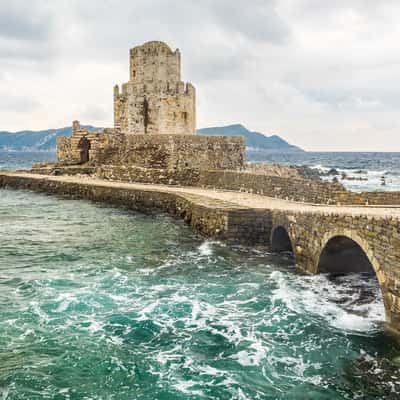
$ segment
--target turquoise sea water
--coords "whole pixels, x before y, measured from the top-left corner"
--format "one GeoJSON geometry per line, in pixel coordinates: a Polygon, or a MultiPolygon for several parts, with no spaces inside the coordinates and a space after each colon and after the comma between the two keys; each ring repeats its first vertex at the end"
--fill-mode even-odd
{"type": "Polygon", "coordinates": [[[90,202],[64,199],[20,191],[0,190],[0,399],[330,399],[397,399],[400,392],[400,378],[396,356],[400,354],[398,345],[383,332],[383,306],[375,280],[355,275],[333,279],[328,276],[305,276],[297,272],[286,257],[271,255],[262,250],[231,247],[197,237],[184,224],[164,215],[146,215],[90,202]]]}
{"type": "MultiPolygon", "coordinates": [[[[275,153],[265,154],[260,158],[257,152],[251,151],[248,154],[248,158],[275,163],[281,163],[291,165],[306,165],[310,167],[314,167],[326,172],[333,168],[339,172],[338,178],[343,185],[350,190],[357,191],[382,190],[387,191],[400,191],[400,152],[310,152],[286,153],[275,153]],[[382,176],[386,185],[382,186],[382,176]],[[342,173],[345,174],[342,178],[342,173]]],[[[323,178],[331,181],[332,176],[323,178]]]]}
{"type": "MultiPolygon", "coordinates": [[[[374,276],[351,275],[334,278],[328,275],[308,276],[298,273],[289,257],[267,253],[264,249],[251,249],[225,245],[198,237],[183,223],[162,214],[143,214],[99,204],[21,191],[0,190],[0,400],[73,399],[131,400],[136,399],[393,399],[400,399],[400,345],[385,333],[383,327],[384,313],[381,295],[374,276]]],[[[2,167],[28,167],[32,160],[41,161],[41,154],[0,157],[2,167]]]]}

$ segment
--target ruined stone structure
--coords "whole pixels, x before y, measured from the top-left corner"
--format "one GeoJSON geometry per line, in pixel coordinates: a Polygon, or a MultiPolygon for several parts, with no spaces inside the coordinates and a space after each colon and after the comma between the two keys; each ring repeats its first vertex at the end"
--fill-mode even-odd
{"type": "MultiPolygon", "coordinates": [[[[196,124],[196,98],[193,84],[181,82],[181,60],[179,50],[173,52],[165,43],[152,41],[130,50],[130,81],[123,84],[121,92],[118,86],[114,86],[114,128],[108,128],[101,132],[92,132],[82,129],[78,121],[74,121],[72,137],[59,137],[57,143],[58,167],[81,163],[88,158],[88,166],[103,166],[107,176],[124,175],[113,171],[123,171],[129,167],[131,180],[136,178],[132,171],[143,173],[143,168],[151,169],[148,173],[144,171],[145,176],[184,176],[186,170],[191,177],[194,170],[213,169],[241,169],[244,165],[245,146],[243,137],[213,136],[195,136],[196,124]],[[82,143],[87,143],[88,154],[82,154],[82,143]]],[[[168,180],[176,184],[176,179],[168,180]]]]}
{"type": "Polygon", "coordinates": [[[64,137],[62,136],[57,138],[57,156],[60,163],[69,165],[81,163],[81,158],[79,146],[80,141],[84,136],[90,141],[89,157],[89,161],[97,160],[99,156],[108,146],[115,134],[114,130],[108,128],[100,132],[93,132],[81,128],[79,121],[73,121],[72,128],[72,137],[64,137]]]}
{"type": "Polygon", "coordinates": [[[130,49],[130,77],[129,82],[123,84],[121,92],[117,84],[114,88],[114,127],[128,134],[195,134],[196,124],[196,102],[195,89],[192,84],[181,82],[181,59],[179,50],[172,51],[165,43],[153,41],[130,49]]]}
{"type": "MultiPolygon", "coordinates": [[[[271,173],[260,173],[260,168],[244,171],[244,142],[242,137],[207,136],[195,135],[195,92],[193,86],[181,82],[179,51],[172,52],[168,46],[160,42],[150,42],[131,50],[130,81],[114,89],[114,109],[115,127],[99,132],[90,132],[81,128],[77,120],[73,124],[72,138],[58,138],[58,165],[47,169],[44,173],[71,174],[87,173],[103,181],[68,177],[54,177],[0,172],[0,187],[22,188],[120,204],[139,210],[161,209],[181,217],[200,233],[217,239],[268,246],[274,251],[291,251],[298,267],[309,273],[331,272],[337,275],[362,271],[374,273],[381,288],[386,312],[387,327],[400,334],[400,208],[400,192],[383,192],[351,193],[339,184],[312,180],[282,171],[271,173]],[[153,184],[196,186],[195,188],[159,186],[153,184]],[[365,207],[377,204],[381,207],[365,207]],[[151,184],[144,186],[136,182],[151,184]]],[[[36,173],[43,173],[39,167],[36,173]]]]}

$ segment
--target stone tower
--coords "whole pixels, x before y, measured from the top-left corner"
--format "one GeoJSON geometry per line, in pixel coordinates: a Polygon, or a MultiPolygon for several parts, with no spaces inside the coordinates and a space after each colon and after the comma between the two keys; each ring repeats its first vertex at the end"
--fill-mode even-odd
{"type": "Polygon", "coordinates": [[[181,82],[180,53],[178,49],[173,52],[164,42],[152,41],[130,49],[130,77],[129,82],[122,84],[121,92],[118,84],[114,88],[114,126],[127,134],[195,134],[196,126],[196,106],[195,89],[192,84],[181,82]]]}

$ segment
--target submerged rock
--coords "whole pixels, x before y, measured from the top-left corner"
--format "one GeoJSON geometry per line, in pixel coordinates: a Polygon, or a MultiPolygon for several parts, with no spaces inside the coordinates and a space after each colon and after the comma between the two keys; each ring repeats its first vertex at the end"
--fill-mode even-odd
{"type": "Polygon", "coordinates": [[[308,179],[316,181],[321,181],[321,179],[322,171],[318,169],[309,167],[307,166],[294,166],[294,168],[298,171],[299,175],[306,179],[308,179]]]}
{"type": "Polygon", "coordinates": [[[349,366],[346,371],[346,378],[355,389],[361,394],[369,397],[360,397],[363,398],[378,398],[392,400],[399,398],[400,388],[400,371],[398,363],[392,361],[386,358],[373,358],[363,353],[359,358],[355,359],[349,366]]]}
{"type": "Polygon", "coordinates": [[[327,173],[326,171],[326,175],[329,176],[335,175],[339,175],[339,171],[337,169],[333,168],[331,168],[327,173]]]}

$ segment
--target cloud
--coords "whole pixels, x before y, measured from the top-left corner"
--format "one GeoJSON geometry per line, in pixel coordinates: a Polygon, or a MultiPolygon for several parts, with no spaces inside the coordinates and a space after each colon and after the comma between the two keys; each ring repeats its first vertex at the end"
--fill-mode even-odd
{"type": "Polygon", "coordinates": [[[54,53],[52,45],[52,30],[53,12],[48,6],[50,3],[43,0],[33,0],[28,2],[20,0],[2,0],[0,10],[0,59],[5,66],[9,68],[20,67],[26,65],[31,66],[30,63],[38,63],[49,62],[54,53]]]}
{"type": "Polygon", "coordinates": [[[215,23],[227,30],[232,34],[237,34],[241,35],[249,41],[264,42],[270,42],[278,45],[286,43],[290,37],[290,28],[277,12],[277,1],[254,0],[250,3],[242,1],[221,0],[217,2],[212,0],[208,0],[204,2],[214,19],[215,23]]]}
{"type": "Polygon", "coordinates": [[[28,2],[21,0],[2,0],[0,10],[0,38],[15,39],[32,41],[45,40],[49,37],[51,21],[46,5],[46,1],[35,0],[28,2]]]}
{"type": "Polygon", "coordinates": [[[44,128],[69,125],[75,117],[83,122],[109,127],[112,123],[112,86],[128,80],[128,49],[149,40],[162,40],[181,50],[183,79],[194,83],[198,90],[198,126],[209,126],[225,123],[241,122],[253,130],[280,134],[292,143],[314,150],[371,150],[400,148],[399,126],[400,88],[396,84],[400,79],[400,56],[397,49],[400,38],[400,3],[396,0],[340,0],[328,2],[317,0],[217,0],[85,0],[33,0],[29,2],[18,0],[2,0],[0,11],[0,52],[2,97],[10,100],[5,104],[0,102],[0,129],[14,130],[44,128]],[[24,118],[16,118],[15,110],[24,110],[24,118]]]}
{"type": "Polygon", "coordinates": [[[88,106],[87,108],[83,107],[83,111],[80,118],[84,121],[101,122],[105,120],[108,116],[108,111],[103,108],[94,106],[88,106]]]}
{"type": "Polygon", "coordinates": [[[24,96],[5,94],[0,93],[0,108],[2,112],[6,111],[16,113],[23,113],[33,111],[40,107],[40,103],[35,99],[24,96]]]}

